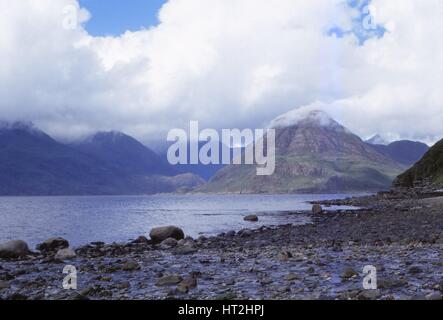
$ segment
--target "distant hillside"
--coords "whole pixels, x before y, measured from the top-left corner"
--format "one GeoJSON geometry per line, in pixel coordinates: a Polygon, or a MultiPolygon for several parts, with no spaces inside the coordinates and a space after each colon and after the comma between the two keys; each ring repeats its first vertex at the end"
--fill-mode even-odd
{"type": "Polygon", "coordinates": [[[389,157],[398,162],[407,166],[411,166],[421,159],[425,153],[429,150],[429,146],[423,143],[412,141],[404,140],[394,142],[388,145],[373,145],[374,148],[379,152],[389,157]]]}
{"type": "MultiPolygon", "coordinates": [[[[209,181],[218,171],[225,166],[222,164],[213,164],[205,165],[200,163],[198,164],[179,164],[172,166],[175,171],[181,173],[192,173],[199,176],[206,181],[209,181]]],[[[219,147],[220,163],[222,162],[221,160],[222,150],[223,146],[221,142],[218,143],[219,147]]],[[[165,162],[167,162],[167,151],[165,151],[162,156],[165,162]]],[[[204,146],[207,142],[199,142],[199,149],[204,146]]],[[[190,147],[188,143],[187,147],[188,149],[188,155],[190,147]]]]}
{"type": "Polygon", "coordinates": [[[46,134],[30,124],[16,123],[7,125],[3,124],[0,128],[0,195],[104,195],[147,194],[163,192],[171,192],[185,188],[190,189],[203,183],[202,179],[189,175],[180,175],[172,178],[173,171],[162,163],[158,161],[157,157],[132,138],[118,134],[115,140],[115,149],[111,148],[113,144],[107,145],[105,139],[98,143],[96,139],[77,147],[69,146],[59,143],[46,134]],[[128,162],[124,163],[126,151],[128,156],[128,162]],[[95,144],[98,150],[93,150],[95,144]],[[146,160],[146,166],[141,165],[146,160]]]}
{"type": "Polygon", "coordinates": [[[163,159],[151,150],[135,139],[120,132],[111,131],[113,132],[99,132],[79,142],[72,144],[71,147],[83,153],[108,164],[108,166],[128,174],[156,175],[173,176],[179,173],[164,159],[163,159]]]}
{"type": "MultiPolygon", "coordinates": [[[[206,181],[208,181],[220,170],[225,167],[222,160],[223,149],[228,148],[220,141],[218,142],[219,160],[219,164],[211,164],[213,163],[207,165],[199,163],[197,164],[178,164],[172,166],[174,170],[180,173],[192,173],[200,177],[206,181]]],[[[165,162],[167,162],[167,149],[172,143],[166,146],[168,147],[163,147],[160,153],[165,162]]],[[[198,145],[199,150],[208,143],[204,141],[200,141],[198,145]]],[[[231,148],[231,154],[237,151],[241,152],[244,148],[231,148]]],[[[188,156],[190,152],[190,145],[188,142],[187,146],[188,156]]]]}
{"type": "Polygon", "coordinates": [[[181,165],[175,165],[174,168],[177,172],[182,173],[191,173],[196,175],[200,177],[206,181],[208,181],[220,170],[225,166],[221,164],[211,164],[207,165],[199,164],[195,165],[187,164],[183,165],[179,164],[181,165]]]}
{"type": "Polygon", "coordinates": [[[405,167],[381,153],[345,128],[322,111],[313,111],[305,115],[295,117],[291,114],[280,117],[273,121],[273,126],[276,130],[276,170],[273,176],[257,176],[254,166],[241,166],[231,165],[219,171],[208,183],[197,190],[202,192],[241,193],[307,193],[311,192],[326,193],[369,191],[388,189],[394,179],[405,167]]]}
{"type": "Polygon", "coordinates": [[[424,186],[430,184],[436,187],[440,187],[443,186],[443,139],[436,144],[425,154],[421,160],[417,162],[414,166],[401,175],[395,180],[394,185],[398,187],[409,188],[416,186],[424,186]]]}

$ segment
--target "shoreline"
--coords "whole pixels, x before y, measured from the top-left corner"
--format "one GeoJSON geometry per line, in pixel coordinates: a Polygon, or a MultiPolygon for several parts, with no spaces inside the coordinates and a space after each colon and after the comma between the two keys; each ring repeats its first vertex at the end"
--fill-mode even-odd
{"type": "Polygon", "coordinates": [[[63,262],[54,259],[54,254],[41,254],[16,261],[0,260],[0,299],[47,299],[51,300],[78,299],[229,299],[385,299],[442,299],[443,283],[443,262],[441,258],[443,251],[443,198],[425,199],[411,199],[401,196],[376,195],[333,201],[318,201],[323,205],[350,205],[362,208],[356,211],[330,211],[319,215],[309,214],[314,223],[300,226],[286,225],[271,227],[261,227],[255,230],[245,229],[239,232],[231,232],[214,237],[194,239],[188,238],[178,243],[156,245],[142,238],[132,243],[120,244],[95,243],[76,248],[77,257],[63,262]],[[78,274],[78,290],[63,290],[63,267],[68,264],[76,266],[78,274]],[[361,271],[367,264],[377,267],[378,290],[364,290],[362,284],[364,276],[361,271]]]}

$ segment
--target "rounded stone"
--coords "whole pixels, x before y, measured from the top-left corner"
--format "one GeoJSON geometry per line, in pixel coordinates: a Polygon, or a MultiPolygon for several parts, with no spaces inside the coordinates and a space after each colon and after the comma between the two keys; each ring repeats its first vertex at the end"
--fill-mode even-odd
{"type": "Polygon", "coordinates": [[[184,234],[183,230],[177,227],[173,226],[167,226],[165,227],[153,228],[150,233],[150,237],[154,243],[160,243],[165,240],[169,238],[172,238],[176,240],[180,240],[184,239],[184,234]]]}
{"type": "Polygon", "coordinates": [[[0,245],[0,258],[14,258],[23,257],[29,254],[30,252],[29,248],[26,242],[21,240],[14,240],[1,244],[0,245]]]}

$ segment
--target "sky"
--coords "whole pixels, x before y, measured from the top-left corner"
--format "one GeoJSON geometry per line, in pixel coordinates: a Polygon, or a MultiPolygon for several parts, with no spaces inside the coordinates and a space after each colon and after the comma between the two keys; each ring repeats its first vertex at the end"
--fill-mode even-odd
{"type": "Polygon", "coordinates": [[[85,28],[92,36],[117,36],[123,34],[127,31],[137,31],[149,28],[158,24],[158,20],[157,16],[158,12],[166,0],[79,0],[80,5],[88,10],[91,15],[91,19],[85,24],[85,28]]]}
{"type": "Polygon", "coordinates": [[[201,128],[264,128],[281,114],[293,114],[292,110],[322,109],[364,139],[378,133],[388,140],[405,139],[419,140],[431,143],[443,138],[443,54],[443,0],[310,0],[195,0],[38,0],[0,1],[0,120],[10,121],[31,121],[54,137],[66,140],[75,139],[100,130],[120,130],[145,142],[166,140],[167,132],[174,128],[187,128],[191,120],[199,120],[201,128]]]}

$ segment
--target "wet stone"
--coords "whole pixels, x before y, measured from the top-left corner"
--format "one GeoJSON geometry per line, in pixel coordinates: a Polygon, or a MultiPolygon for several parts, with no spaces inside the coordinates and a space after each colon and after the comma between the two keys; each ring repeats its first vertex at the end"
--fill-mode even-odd
{"type": "Polygon", "coordinates": [[[177,275],[167,275],[162,277],[156,282],[156,286],[167,286],[176,285],[183,281],[183,279],[181,276],[177,275]]]}

